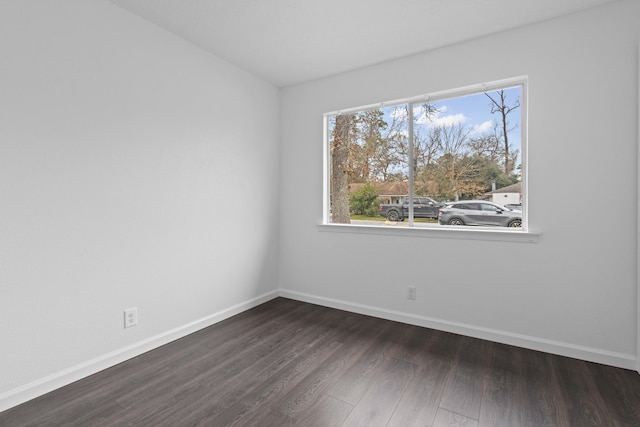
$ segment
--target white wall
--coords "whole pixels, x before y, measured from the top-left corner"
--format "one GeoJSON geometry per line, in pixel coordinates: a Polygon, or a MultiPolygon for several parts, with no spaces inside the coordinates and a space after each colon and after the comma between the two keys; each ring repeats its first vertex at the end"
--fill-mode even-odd
{"type": "Polygon", "coordinates": [[[25,399],[276,295],[277,290],[279,90],[102,0],[13,0],[0,2],[0,347],[0,411],[25,399]],[[123,309],[134,306],[139,308],[139,326],[123,330],[123,309]]]}
{"type": "Polygon", "coordinates": [[[282,121],[281,194],[295,196],[295,210],[289,197],[283,197],[281,208],[280,292],[300,299],[625,367],[637,369],[636,235],[638,48],[640,37],[640,2],[630,0],[550,21],[286,89],[282,93],[282,121]],[[538,243],[528,243],[389,236],[321,231],[322,209],[322,113],[522,75],[529,75],[529,228],[542,233],[538,243]],[[417,301],[406,299],[407,285],[417,285],[417,301]],[[501,278],[485,274],[500,265],[501,278]],[[558,193],[558,187],[572,188],[570,194],[558,193]]]}

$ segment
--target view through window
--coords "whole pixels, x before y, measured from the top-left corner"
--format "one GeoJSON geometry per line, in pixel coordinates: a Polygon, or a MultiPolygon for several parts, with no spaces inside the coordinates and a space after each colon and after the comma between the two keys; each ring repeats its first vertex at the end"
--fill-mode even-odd
{"type": "Polygon", "coordinates": [[[490,84],[356,109],[326,114],[326,166],[325,219],[329,223],[389,226],[440,227],[499,226],[522,230],[525,199],[526,176],[524,168],[525,82],[521,80],[490,84]]]}

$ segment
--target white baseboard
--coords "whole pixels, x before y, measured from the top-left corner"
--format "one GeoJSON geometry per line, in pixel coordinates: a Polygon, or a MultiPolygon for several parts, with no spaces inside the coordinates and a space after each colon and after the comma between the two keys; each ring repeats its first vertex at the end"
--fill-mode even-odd
{"type": "Polygon", "coordinates": [[[280,289],[279,295],[283,297],[324,306],[385,319],[448,332],[539,351],[617,367],[632,370],[637,370],[639,365],[635,355],[614,352],[541,338],[454,322],[390,310],[344,301],[321,297],[303,293],[280,289]]]}
{"type": "Polygon", "coordinates": [[[275,298],[279,295],[278,291],[273,291],[225,309],[190,323],[144,340],[56,373],[0,394],[0,412],[43,395],[64,386],[113,366],[207,327],[275,298]]]}

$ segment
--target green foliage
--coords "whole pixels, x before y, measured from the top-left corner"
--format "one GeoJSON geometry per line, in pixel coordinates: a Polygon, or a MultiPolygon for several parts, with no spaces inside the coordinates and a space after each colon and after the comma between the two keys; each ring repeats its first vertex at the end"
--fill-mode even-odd
{"type": "Polygon", "coordinates": [[[378,216],[378,194],[373,185],[368,183],[350,195],[350,201],[351,213],[357,215],[362,215],[372,217],[378,216]]]}

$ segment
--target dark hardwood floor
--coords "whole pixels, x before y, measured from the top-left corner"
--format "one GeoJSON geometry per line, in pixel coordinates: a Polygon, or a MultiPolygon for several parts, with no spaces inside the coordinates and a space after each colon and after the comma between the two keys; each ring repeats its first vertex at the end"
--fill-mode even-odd
{"type": "Polygon", "coordinates": [[[0,414],[0,426],[323,426],[640,426],[640,375],[634,372],[365,316],[285,299],[278,298],[220,323],[0,414]]]}

